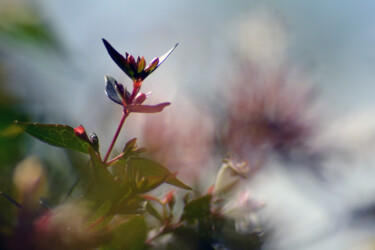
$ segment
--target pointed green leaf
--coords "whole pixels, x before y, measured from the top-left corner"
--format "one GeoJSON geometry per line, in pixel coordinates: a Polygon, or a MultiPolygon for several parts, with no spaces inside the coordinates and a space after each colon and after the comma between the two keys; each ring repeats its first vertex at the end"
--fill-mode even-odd
{"type": "Polygon", "coordinates": [[[161,165],[151,160],[145,158],[139,157],[131,157],[128,161],[129,167],[130,167],[132,171],[136,171],[136,174],[147,178],[148,179],[153,180],[154,178],[159,179],[163,179],[163,182],[185,189],[190,190],[191,188],[185,184],[175,177],[175,175],[171,173],[168,169],[161,165]]]}
{"type": "Polygon", "coordinates": [[[101,160],[96,152],[91,148],[89,148],[90,160],[92,175],[93,180],[92,185],[88,192],[85,194],[85,198],[96,202],[96,207],[104,202],[110,201],[113,209],[116,207],[118,202],[122,195],[123,191],[120,187],[120,184],[115,182],[114,178],[106,166],[101,160]]]}
{"type": "Polygon", "coordinates": [[[114,178],[108,170],[105,165],[100,159],[95,151],[91,148],[89,148],[89,151],[91,162],[92,171],[94,180],[96,185],[103,188],[113,191],[115,191],[112,189],[115,189],[117,185],[115,181],[114,182],[114,178]]]}
{"type": "Polygon", "coordinates": [[[149,202],[147,202],[146,209],[146,211],[156,218],[162,225],[163,223],[164,222],[162,217],[152,204],[149,202]]]}
{"type": "Polygon", "coordinates": [[[210,213],[210,205],[212,196],[210,195],[205,195],[189,202],[185,205],[181,220],[186,220],[191,222],[195,220],[196,219],[203,219],[209,215],[210,213]]]}
{"type": "Polygon", "coordinates": [[[24,131],[42,141],[54,146],[71,149],[84,153],[88,153],[88,148],[91,147],[90,143],[76,136],[72,127],[66,125],[50,124],[46,124],[28,123],[14,122],[24,129],[24,131]]]}
{"type": "Polygon", "coordinates": [[[127,142],[123,150],[123,152],[126,153],[124,154],[129,153],[135,149],[136,147],[137,138],[133,138],[127,142]]]}

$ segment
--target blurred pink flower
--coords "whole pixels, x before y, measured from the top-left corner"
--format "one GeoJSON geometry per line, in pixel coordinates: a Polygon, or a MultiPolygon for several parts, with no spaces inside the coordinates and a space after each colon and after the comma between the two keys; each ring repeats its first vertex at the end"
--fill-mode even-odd
{"type": "Polygon", "coordinates": [[[296,82],[289,74],[284,71],[264,73],[260,68],[250,64],[242,63],[243,68],[239,72],[231,87],[231,91],[227,94],[228,108],[223,136],[223,145],[235,156],[246,159],[250,158],[254,161],[254,157],[266,157],[270,151],[287,154],[296,149],[301,149],[307,145],[306,143],[312,135],[313,129],[312,123],[308,118],[311,105],[312,95],[311,89],[296,82]]]}
{"type": "Polygon", "coordinates": [[[143,144],[150,156],[173,171],[177,171],[180,177],[195,180],[200,177],[208,170],[211,159],[212,161],[213,141],[213,134],[214,128],[211,116],[189,102],[180,100],[179,103],[174,104],[171,109],[161,113],[156,116],[149,116],[145,118],[143,133],[143,144]]]}

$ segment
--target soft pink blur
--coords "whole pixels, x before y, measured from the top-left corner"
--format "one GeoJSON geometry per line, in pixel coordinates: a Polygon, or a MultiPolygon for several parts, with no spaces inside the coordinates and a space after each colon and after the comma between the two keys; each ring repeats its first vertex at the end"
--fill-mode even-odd
{"type": "Polygon", "coordinates": [[[144,129],[142,146],[146,148],[148,153],[152,158],[168,167],[172,171],[178,171],[178,176],[188,180],[196,181],[209,171],[213,155],[213,137],[214,127],[212,119],[209,114],[192,103],[184,99],[180,99],[176,104],[172,102],[172,106],[161,113],[155,115],[145,116],[143,129],[144,129]]]}
{"type": "Polygon", "coordinates": [[[259,160],[266,157],[271,152],[275,152],[283,154],[287,154],[296,149],[304,148],[311,137],[313,132],[313,124],[309,117],[312,98],[312,91],[308,88],[296,81],[287,70],[281,70],[265,72],[260,68],[253,64],[247,61],[239,61],[240,66],[240,71],[233,80],[230,93],[226,97],[228,104],[228,108],[225,119],[226,124],[223,130],[223,145],[236,157],[244,159],[259,160]]]}

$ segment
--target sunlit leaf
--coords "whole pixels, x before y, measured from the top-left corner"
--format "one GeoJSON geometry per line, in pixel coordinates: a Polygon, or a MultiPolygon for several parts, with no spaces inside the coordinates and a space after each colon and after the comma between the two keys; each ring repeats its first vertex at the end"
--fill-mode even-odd
{"type": "Polygon", "coordinates": [[[84,153],[88,153],[88,148],[92,148],[91,147],[90,143],[76,136],[72,127],[66,125],[50,124],[25,123],[24,123],[14,122],[24,129],[24,131],[42,141],[54,146],[66,148],[75,150],[84,153]]]}
{"type": "Polygon", "coordinates": [[[154,59],[155,60],[152,60],[150,64],[145,70],[148,76],[150,74],[158,68],[169,56],[178,45],[178,43],[166,53],[162,56],[154,59]]]}
{"type": "Polygon", "coordinates": [[[174,47],[169,50],[168,52],[163,55],[164,56],[159,57],[159,61],[157,67],[159,67],[169,56],[174,50],[178,45],[178,43],[176,43],[174,47]]]}
{"type": "Polygon", "coordinates": [[[163,179],[163,182],[185,189],[190,190],[191,188],[176,178],[174,174],[171,173],[168,169],[161,165],[151,160],[145,158],[139,157],[131,157],[128,161],[128,167],[129,167],[131,171],[135,171],[137,175],[139,175],[148,179],[155,182],[155,179],[159,180],[163,179]]]}

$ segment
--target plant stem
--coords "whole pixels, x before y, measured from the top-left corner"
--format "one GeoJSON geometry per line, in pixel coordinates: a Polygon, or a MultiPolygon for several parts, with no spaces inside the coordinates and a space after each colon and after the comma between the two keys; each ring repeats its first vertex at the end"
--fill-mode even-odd
{"type": "Polygon", "coordinates": [[[107,162],[108,165],[114,162],[120,158],[123,157],[124,153],[121,153],[121,154],[112,159],[108,161],[107,162]]]}
{"type": "Polygon", "coordinates": [[[118,127],[110,145],[110,146],[103,160],[103,163],[106,163],[112,150],[120,132],[126,119],[129,114],[125,109],[124,111],[118,127]]]}
{"type": "Polygon", "coordinates": [[[0,192],[0,196],[1,195],[6,198],[6,199],[17,207],[17,208],[22,209],[22,205],[15,201],[15,200],[5,193],[4,194],[1,190],[0,192]]]}

